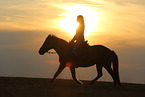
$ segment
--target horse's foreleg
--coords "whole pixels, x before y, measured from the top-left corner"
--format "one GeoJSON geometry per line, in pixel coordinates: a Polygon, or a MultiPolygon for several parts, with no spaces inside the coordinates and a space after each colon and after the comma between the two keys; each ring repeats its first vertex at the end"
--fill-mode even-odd
{"type": "Polygon", "coordinates": [[[103,74],[102,71],[102,66],[97,66],[96,65],[98,74],[96,78],[92,80],[90,84],[94,84],[94,82],[100,78],[100,76],[101,78],[103,74]]]}
{"type": "Polygon", "coordinates": [[[52,82],[55,80],[58,75],[62,72],[65,67],[65,65],[62,65],[60,64],[58,69],[53,78],[51,81],[52,82]]]}
{"type": "Polygon", "coordinates": [[[70,72],[71,70],[72,77],[75,82],[79,84],[84,84],[76,78],[76,74],[75,69],[74,67],[70,67],[70,72]]]}

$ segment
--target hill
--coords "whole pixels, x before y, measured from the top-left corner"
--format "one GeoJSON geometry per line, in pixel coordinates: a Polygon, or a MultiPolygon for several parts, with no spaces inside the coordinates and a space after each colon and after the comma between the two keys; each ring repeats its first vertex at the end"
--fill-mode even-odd
{"type": "Polygon", "coordinates": [[[113,83],[107,82],[97,82],[93,85],[89,85],[89,82],[87,81],[83,81],[84,83],[84,85],[78,85],[73,82],[73,80],[70,80],[58,79],[53,83],[51,84],[49,83],[50,79],[40,78],[27,78],[9,77],[0,77],[0,97],[145,97],[145,85],[139,84],[131,84],[123,83],[123,86],[121,87],[115,87],[114,88],[113,83]]]}

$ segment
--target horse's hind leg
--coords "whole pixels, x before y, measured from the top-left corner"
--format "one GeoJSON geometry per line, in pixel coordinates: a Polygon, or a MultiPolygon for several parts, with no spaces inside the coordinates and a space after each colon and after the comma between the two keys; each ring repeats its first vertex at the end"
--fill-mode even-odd
{"type": "Polygon", "coordinates": [[[96,65],[97,70],[98,74],[96,78],[92,80],[90,84],[94,84],[94,82],[100,78],[100,76],[101,78],[103,74],[102,71],[102,66],[96,65]]]}
{"type": "Polygon", "coordinates": [[[111,76],[112,77],[114,82],[114,86],[116,86],[116,80],[113,70],[111,69],[111,65],[106,65],[105,68],[111,76]]]}

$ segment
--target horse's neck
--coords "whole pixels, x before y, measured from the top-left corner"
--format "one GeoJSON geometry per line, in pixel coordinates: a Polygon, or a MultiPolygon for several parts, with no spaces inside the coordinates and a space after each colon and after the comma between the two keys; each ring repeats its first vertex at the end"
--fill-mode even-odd
{"type": "Polygon", "coordinates": [[[53,49],[57,52],[59,56],[63,55],[63,51],[66,47],[67,45],[67,41],[66,44],[63,40],[57,39],[56,38],[56,42],[55,40],[53,44],[53,49]]]}

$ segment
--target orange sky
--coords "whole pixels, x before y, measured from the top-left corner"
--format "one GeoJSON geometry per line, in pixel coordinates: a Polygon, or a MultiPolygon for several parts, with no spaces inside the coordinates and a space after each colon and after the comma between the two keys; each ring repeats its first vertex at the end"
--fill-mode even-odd
{"type": "MultiPolygon", "coordinates": [[[[85,28],[86,37],[90,42],[92,44],[101,43],[105,43],[105,41],[107,41],[111,42],[113,37],[118,39],[116,42],[121,42],[119,41],[125,40],[127,41],[129,45],[141,45],[145,44],[145,32],[144,28],[145,22],[145,15],[144,11],[145,7],[143,4],[137,4],[141,2],[137,1],[132,2],[129,0],[123,1],[118,2],[120,1],[115,2],[115,0],[110,1],[102,0],[98,1],[92,0],[82,0],[78,1],[73,0],[69,1],[63,0],[56,1],[50,0],[41,0],[27,1],[29,0],[22,1],[14,0],[13,2],[11,1],[0,1],[1,7],[1,13],[0,29],[3,30],[41,30],[45,31],[49,31],[54,34],[61,37],[67,37],[71,38],[72,36],[73,35],[69,36],[69,33],[75,33],[75,30],[76,26],[74,23],[78,14],[82,14],[84,16],[85,20],[86,30],[85,28]],[[100,37],[102,38],[97,38],[93,39],[93,37],[100,37]],[[65,35],[66,36],[61,36],[61,35],[65,35]],[[9,27],[9,29],[6,28],[9,27]],[[61,34],[58,33],[63,33],[61,34]]],[[[71,39],[66,39],[69,40],[71,39]]]]}
{"type": "MultiPolygon", "coordinates": [[[[14,50],[12,49],[27,50],[31,50],[36,51],[41,45],[48,34],[53,34],[61,38],[65,38],[69,42],[73,36],[75,32],[76,24],[76,16],[80,14],[84,15],[86,29],[85,30],[86,36],[86,40],[88,40],[90,45],[101,44],[106,46],[116,51],[120,57],[121,63],[121,67],[128,68],[134,67],[132,68],[138,67],[141,69],[145,70],[145,65],[144,67],[145,61],[143,60],[145,49],[144,51],[145,45],[145,28],[144,30],[145,22],[145,1],[141,0],[96,0],[66,0],[32,0],[34,1],[28,0],[1,0],[0,3],[0,44],[0,49],[7,49],[14,50]],[[127,56],[124,54],[128,53],[127,56]]],[[[54,60],[44,60],[48,63],[52,62],[56,64],[57,56],[54,60]]]]}

